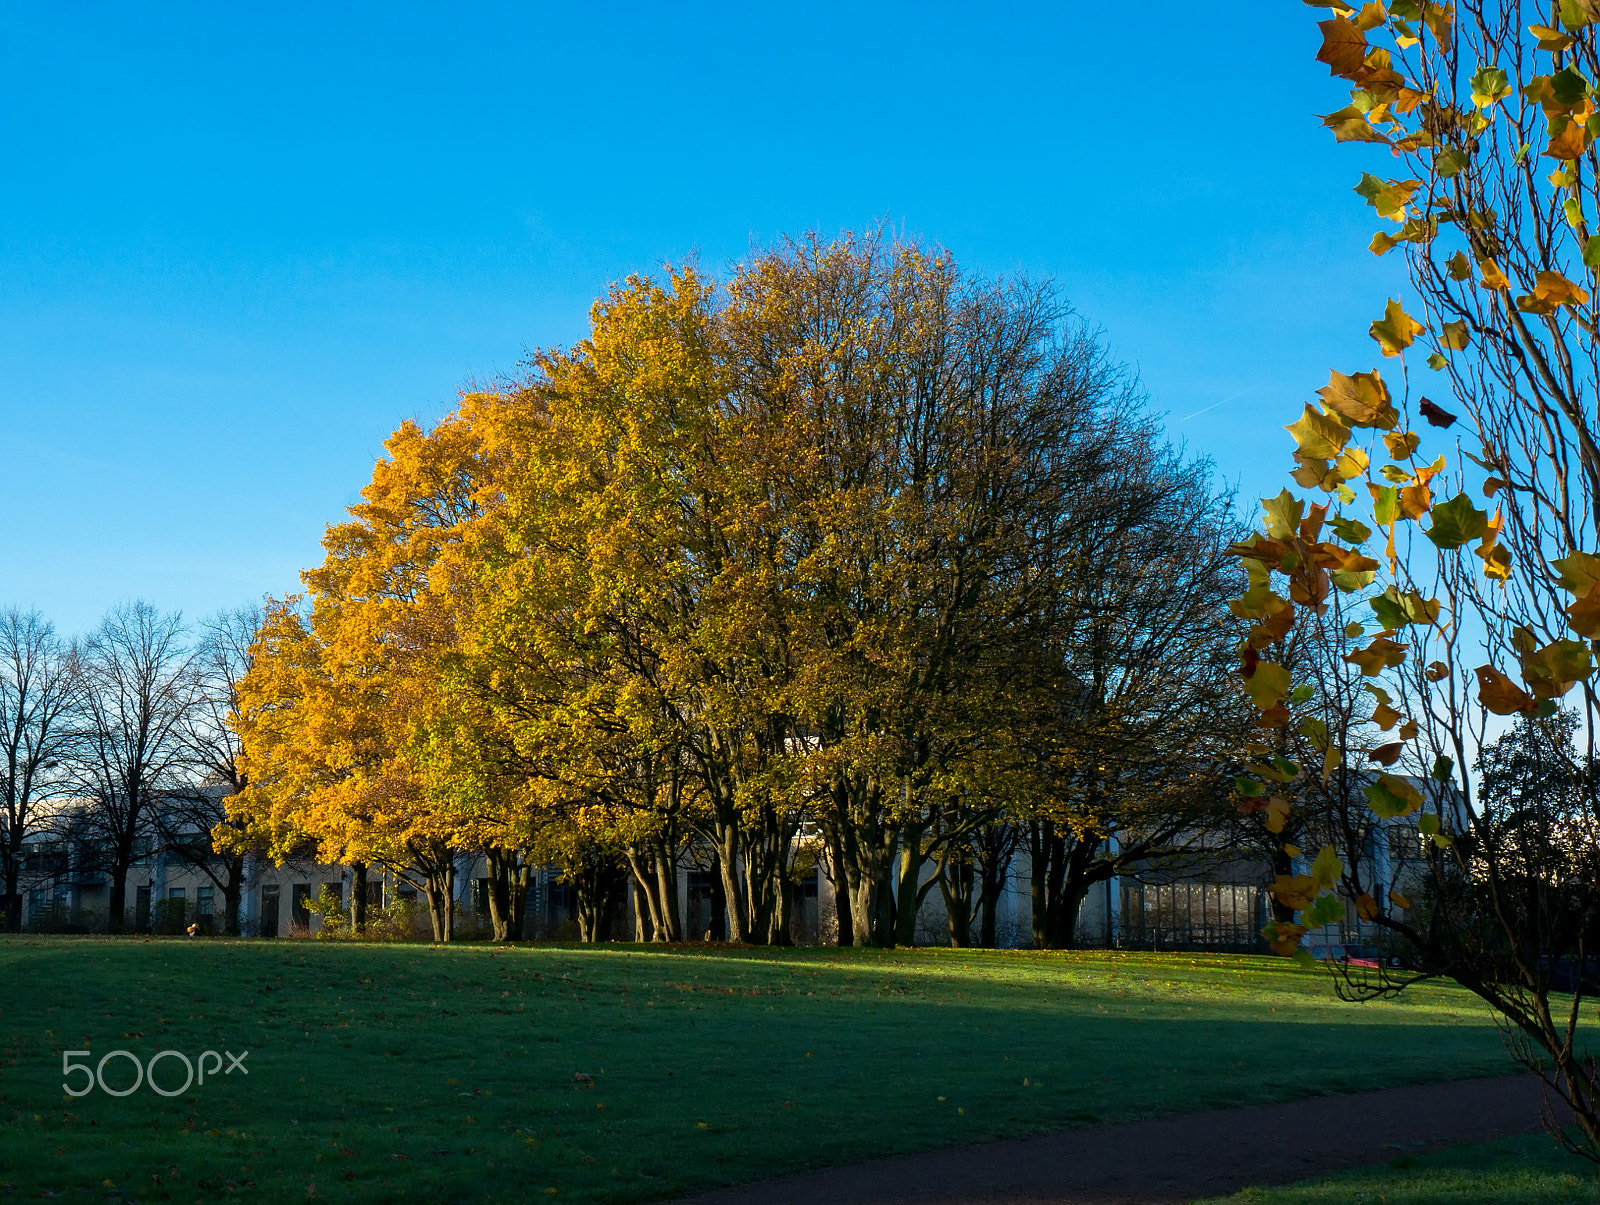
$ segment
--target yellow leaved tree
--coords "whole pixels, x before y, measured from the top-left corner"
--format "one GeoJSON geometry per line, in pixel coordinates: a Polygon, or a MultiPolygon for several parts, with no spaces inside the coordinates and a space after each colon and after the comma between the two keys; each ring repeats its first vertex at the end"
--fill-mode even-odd
{"type": "Polygon", "coordinates": [[[1343,972],[1341,990],[1358,999],[1397,991],[1421,978],[1452,977],[1491,1005],[1518,1060],[1538,1071],[1580,1124],[1559,1134],[1575,1151],[1600,1159],[1600,1088],[1580,1020],[1585,994],[1595,990],[1600,918],[1600,810],[1596,800],[1594,649],[1600,634],[1600,358],[1596,337],[1597,91],[1597,6],[1590,0],[1535,5],[1509,0],[1375,0],[1329,6],[1317,59],[1350,85],[1349,103],[1322,119],[1337,139],[1385,149],[1395,167],[1362,174],[1355,190],[1381,222],[1370,251],[1404,256],[1414,313],[1392,298],[1369,328],[1381,367],[1334,373],[1288,428],[1297,445],[1292,489],[1264,501],[1262,528],[1235,548],[1251,584],[1232,608],[1252,624],[1242,647],[1242,674],[1261,729],[1239,799],[1278,846],[1277,913],[1266,934],[1279,953],[1295,953],[1306,933],[1350,919],[1375,927],[1393,967],[1343,972]],[[1509,791],[1494,752],[1506,727],[1579,733],[1577,743],[1548,742],[1557,771],[1509,791]],[[1453,397],[1443,406],[1422,394],[1431,380],[1453,397]]]}

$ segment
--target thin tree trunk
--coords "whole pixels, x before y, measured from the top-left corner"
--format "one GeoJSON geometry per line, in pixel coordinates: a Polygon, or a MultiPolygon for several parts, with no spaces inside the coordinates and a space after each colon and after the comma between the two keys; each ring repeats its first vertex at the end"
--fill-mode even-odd
{"type": "Polygon", "coordinates": [[[836,926],[836,945],[849,946],[853,944],[853,927],[849,888],[845,868],[845,861],[841,843],[836,829],[830,826],[828,837],[828,860],[831,870],[829,878],[833,891],[836,926]]]}
{"type": "Polygon", "coordinates": [[[353,880],[352,889],[351,914],[353,935],[358,937],[364,934],[368,923],[368,904],[367,899],[368,867],[366,863],[358,861],[352,863],[353,880]]]}
{"type": "Polygon", "coordinates": [[[664,841],[657,843],[653,859],[656,878],[656,890],[661,926],[658,930],[658,940],[665,942],[678,942],[683,940],[683,925],[678,906],[676,864],[669,852],[664,841]]]}

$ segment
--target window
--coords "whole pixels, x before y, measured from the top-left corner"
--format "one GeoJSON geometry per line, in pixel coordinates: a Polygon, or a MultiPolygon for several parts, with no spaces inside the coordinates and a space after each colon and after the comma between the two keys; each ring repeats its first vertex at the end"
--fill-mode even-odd
{"type": "Polygon", "coordinates": [[[276,885],[268,885],[261,888],[260,905],[260,914],[258,930],[260,937],[275,938],[279,935],[280,903],[280,888],[276,885]]]}
{"type": "Polygon", "coordinates": [[[169,900],[182,901],[186,899],[186,889],[181,887],[178,887],[169,889],[169,900]]]}
{"type": "Polygon", "coordinates": [[[310,919],[309,901],[310,897],[310,885],[306,883],[297,883],[292,885],[292,902],[291,925],[303,928],[309,927],[310,919]]]}
{"type": "Polygon", "coordinates": [[[342,880],[325,882],[322,885],[323,892],[331,898],[336,907],[343,909],[344,899],[344,885],[342,880]]]}
{"type": "Polygon", "coordinates": [[[371,908],[383,908],[383,883],[381,879],[369,879],[366,884],[367,905],[371,908]]]}
{"type": "Polygon", "coordinates": [[[1397,862],[1420,861],[1423,857],[1420,832],[1415,828],[1401,824],[1388,828],[1387,833],[1390,859],[1397,862]]]}
{"type": "Polygon", "coordinates": [[[135,920],[135,928],[140,931],[148,931],[151,923],[151,884],[143,884],[136,887],[135,920]]]}
{"type": "Polygon", "coordinates": [[[489,882],[487,878],[475,878],[472,882],[472,895],[474,911],[479,918],[488,916],[490,911],[489,902],[489,882]]]}
{"type": "Polygon", "coordinates": [[[202,886],[197,889],[197,917],[210,917],[213,913],[214,888],[210,886],[202,886]]]}

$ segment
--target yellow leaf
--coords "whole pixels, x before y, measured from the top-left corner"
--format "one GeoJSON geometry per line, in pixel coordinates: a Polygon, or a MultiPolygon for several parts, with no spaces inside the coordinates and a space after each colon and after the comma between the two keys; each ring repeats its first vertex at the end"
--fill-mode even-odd
{"type": "Polygon", "coordinates": [[[1386,703],[1380,705],[1375,709],[1372,720],[1381,730],[1386,731],[1393,727],[1401,718],[1401,713],[1386,703]]]}
{"type": "Polygon", "coordinates": [[[1335,418],[1319,412],[1307,403],[1301,419],[1285,428],[1295,439],[1302,456],[1319,459],[1326,459],[1338,456],[1349,439],[1351,431],[1335,418]]]}
{"type": "Polygon", "coordinates": [[[1326,408],[1356,427],[1374,427],[1384,430],[1392,430],[1398,423],[1398,413],[1392,406],[1388,390],[1377,372],[1359,373],[1348,375],[1333,371],[1328,385],[1317,391],[1326,408]]]}
{"type": "Polygon", "coordinates": [[[1569,627],[1579,636],[1585,639],[1600,639],[1600,589],[1592,587],[1589,592],[1579,596],[1566,609],[1569,627]]]}
{"type": "Polygon", "coordinates": [[[1392,459],[1397,460],[1404,460],[1410,458],[1414,453],[1420,441],[1420,436],[1414,432],[1389,432],[1384,435],[1384,443],[1392,459]]]}
{"type": "Polygon", "coordinates": [[[1528,27],[1536,39],[1538,49],[1553,52],[1561,52],[1573,45],[1575,39],[1557,29],[1542,25],[1533,25],[1528,27]]]}
{"type": "Polygon", "coordinates": [[[1286,824],[1292,806],[1285,800],[1279,797],[1274,797],[1268,801],[1266,810],[1267,814],[1265,826],[1269,832],[1276,834],[1282,832],[1286,824]]]}
{"type": "Polygon", "coordinates": [[[1290,687],[1290,675],[1287,667],[1271,662],[1260,662],[1253,673],[1246,681],[1245,690],[1252,701],[1259,709],[1266,711],[1276,706],[1288,694],[1290,687]]]}
{"type": "Polygon", "coordinates": [[[1482,287],[1493,290],[1502,290],[1510,288],[1509,281],[1494,259],[1486,259],[1479,262],[1479,268],[1482,275],[1482,287]]]}
{"type": "Polygon", "coordinates": [[[1375,677],[1386,668],[1392,668],[1404,661],[1408,646],[1397,643],[1387,637],[1376,637],[1365,649],[1349,653],[1342,659],[1358,666],[1364,676],[1375,677]]]}
{"type": "Polygon", "coordinates": [[[1333,845],[1324,845],[1311,866],[1311,876],[1320,888],[1328,889],[1334,887],[1344,871],[1344,867],[1333,845]]]}
{"type": "Polygon", "coordinates": [[[1389,895],[1390,901],[1398,908],[1402,910],[1408,910],[1411,906],[1411,901],[1405,896],[1394,890],[1390,890],[1389,895]]]}
{"type": "Polygon", "coordinates": [[[1337,142],[1353,141],[1379,143],[1389,145],[1391,141],[1370,123],[1366,114],[1352,105],[1336,112],[1325,115],[1321,118],[1322,124],[1333,131],[1337,142]]]}
{"type": "Polygon", "coordinates": [[[1379,345],[1383,355],[1392,357],[1400,354],[1413,343],[1417,335],[1425,332],[1426,327],[1406,314],[1398,300],[1390,299],[1387,304],[1384,318],[1372,322],[1368,333],[1379,345]]]}

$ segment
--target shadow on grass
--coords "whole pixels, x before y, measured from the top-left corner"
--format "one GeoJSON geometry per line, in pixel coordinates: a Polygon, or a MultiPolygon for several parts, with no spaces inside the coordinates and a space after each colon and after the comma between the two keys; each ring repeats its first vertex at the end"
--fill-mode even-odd
{"type": "MultiPolygon", "coordinates": [[[[1434,987],[1391,1004],[1349,1006],[1334,1000],[1326,977],[1267,959],[1110,954],[1040,955],[989,952],[433,947],[344,943],[8,939],[0,944],[0,1160],[17,1190],[182,1199],[250,1192],[262,1198],[486,1200],[556,1188],[563,1199],[627,1202],[887,1154],[1091,1124],[1509,1070],[1494,1027],[1464,993],[1434,987]],[[116,1048],[146,1060],[160,1051],[249,1051],[246,1074],[214,1077],[171,1099],[155,1095],[63,1097],[62,1051],[89,1050],[91,1063],[116,1048]]],[[[130,1062],[107,1065],[113,1088],[132,1080],[130,1062]]],[[[163,1085],[183,1078],[171,1058],[158,1069],[163,1085]]]]}

